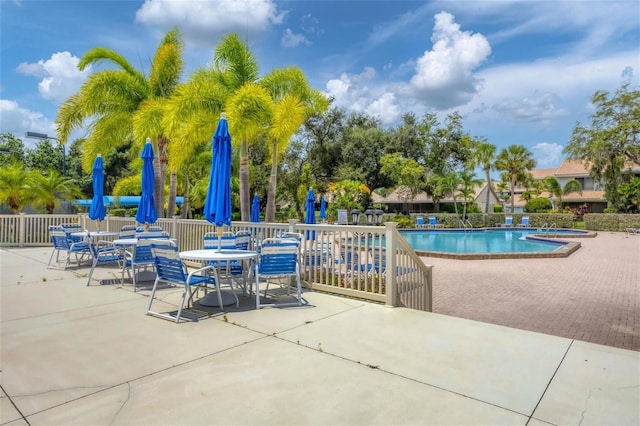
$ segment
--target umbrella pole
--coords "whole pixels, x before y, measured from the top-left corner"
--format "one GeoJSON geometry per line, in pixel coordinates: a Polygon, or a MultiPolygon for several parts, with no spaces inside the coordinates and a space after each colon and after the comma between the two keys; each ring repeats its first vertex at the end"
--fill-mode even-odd
{"type": "Polygon", "coordinates": [[[223,228],[220,226],[216,226],[216,230],[218,237],[218,252],[221,252],[221,241],[223,232],[223,228]]]}
{"type": "Polygon", "coordinates": [[[99,219],[97,222],[97,231],[100,232],[100,226],[101,222],[99,219]]]}

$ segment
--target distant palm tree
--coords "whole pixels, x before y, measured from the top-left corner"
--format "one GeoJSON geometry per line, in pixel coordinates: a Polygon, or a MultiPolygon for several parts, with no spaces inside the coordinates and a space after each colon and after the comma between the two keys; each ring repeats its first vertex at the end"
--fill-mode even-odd
{"type": "Polygon", "coordinates": [[[458,191],[458,195],[462,197],[464,203],[463,206],[463,213],[462,217],[466,219],[467,207],[468,201],[472,201],[476,186],[482,184],[482,180],[477,178],[473,172],[469,171],[464,171],[459,174],[460,180],[460,186],[458,191]]]}
{"type": "Polygon", "coordinates": [[[515,208],[515,187],[517,183],[524,182],[529,171],[535,167],[536,163],[531,152],[525,147],[521,145],[511,145],[499,152],[495,165],[497,170],[504,171],[507,175],[509,179],[511,204],[511,213],[513,213],[515,208]]]}
{"type": "Polygon", "coordinates": [[[483,142],[478,144],[472,154],[472,158],[471,162],[472,166],[478,165],[481,166],[485,174],[487,185],[487,190],[485,204],[485,213],[489,213],[489,206],[490,196],[492,189],[492,182],[490,174],[491,170],[494,168],[494,164],[496,153],[496,146],[487,142],[483,142]]]}
{"type": "Polygon", "coordinates": [[[41,208],[48,214],[53,214],[55,207],[60,205],[61,200],[71,201],[82,196],[80,188],[75,184],[71,178],[65,177],[56,171],[51,170],[44,174],[37,172],[32,172],[29,174],[28,185],[33,196],[31,202],[34,207],[41,208]]]}
{"type": "Polygon", "coordinates": [[[582,196],[582,188],[580,183],[576,179],[572,179],[568,181],[562,186],[558,180],[554,176],[550,176],[546,178],[545,177],[544,181],[546,188],[558,201],[558,210],[561,211],[563,210],[563,197],[572,193],[578,193],[582,196]]]}
{"type": "Polygon", "coordinates": [[[13,164],[0,168],[0,203],[6,203],[11,210],[13,214],[18,214],[24,207],[30,203],[33,198],[33,194],[29,185],[29,172],[25,170],[23,164],[15,161],[13,164]]]}

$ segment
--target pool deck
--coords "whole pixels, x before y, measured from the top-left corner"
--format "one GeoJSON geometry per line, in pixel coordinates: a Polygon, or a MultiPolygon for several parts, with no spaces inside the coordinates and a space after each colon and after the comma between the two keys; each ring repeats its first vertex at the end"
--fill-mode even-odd
{"type": "MultiPolygon", "coordinates": [[[[313,292],[305,292],[306,307],[254,310],[252,299],[243,297],[241,306],[196,322],[175,323],[144,315],[149,291],[132,292],[131,285],[114,284],[85,286],[87,268],[64,271],[44,269],[51,248],[0,249],[1,351],[1,388],[0,425],[215,424],[519,424],[524,425],[597,424],[636,425],[640,423],[640,354],[638,350],[638,261],[640,257],[640,236],[626,237],[619,233],[601,233],[567,259],[522,259],[471,261],[424,258],[434,265],[434,313],[396,308],[313,292]],[[622,342],[636,351],[587,342],[579,336],[562,337],[526,330],[519,322],[546,323],[554,333],[562,331],[562,320],[567,328],[586,324],[573,321],[584,308],[580,318],[594,316],[601,327],[613,328],[609,310],[626,319],[622,342]]],[[[165,288],[156,303],[173,309],[180,291],[165,288]]],[[[118,272],[106,267],[96,271],[95,278],[110,279],[118,272]]]]}

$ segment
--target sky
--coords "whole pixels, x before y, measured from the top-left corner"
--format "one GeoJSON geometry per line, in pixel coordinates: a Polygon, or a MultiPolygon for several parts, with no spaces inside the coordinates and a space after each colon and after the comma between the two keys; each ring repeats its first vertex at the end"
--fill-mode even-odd
{"type": "MultiPolygon", "coordinates": [[[[0,0],[0,132],[21,137],[29,148],[38,142],[24,137],[26,130],[56,136],[54,120],[61,103],[78,90],[96,67],[78,70],[77,65],[84,53],[97,46],[112,49],[123,55],[133,66],[147,73],[159,42],[165,33],[176,26],[184,38],[185,80],[197,69],[211,65],[215,47],[224,35],[235,32],[248,41],[263,75],[278,67],[297,66],[304,72],[311,86],[334,98],[337,106],[378,117],[384,128],[398,125],[404,113],[437,113],[442,122],[448,113],[456,111],[462,115],[464,128],[471,136],[484,139],[501,149],[513,144],[525,145],[533,154],[539,168],[557,168],[565,157],[562,152],[577,122],[587,125],[594,110],[589,100],[598,89],[613,92],[625,83],[640,87],[640,1],[449,1],[207,0],[114,0],[108,1],[0,0]]],[[[71,139],[84,136],[85,129],[74,134],[71,139]]]]}

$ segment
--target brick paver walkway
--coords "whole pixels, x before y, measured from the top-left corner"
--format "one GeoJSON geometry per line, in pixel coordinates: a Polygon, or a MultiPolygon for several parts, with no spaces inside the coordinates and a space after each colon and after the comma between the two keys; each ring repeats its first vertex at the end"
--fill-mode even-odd
{"type": "Polygon", "coordinates": [[[623,233],[601,232],[594,238],[580,238],[582,247],[568,258],[548,259],[456,260],[424,257],[425,263],[434,265],[433,276],[433,311],[438,313],[622,348],[640,351],[640,235],[627,235],[623,233]]]}

